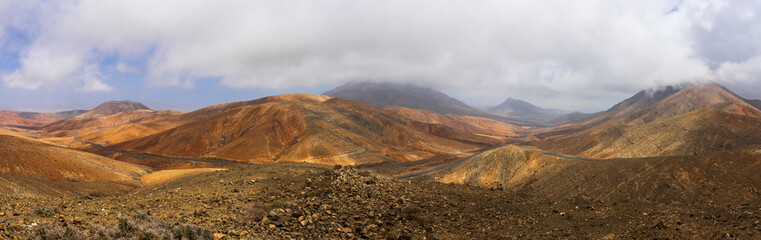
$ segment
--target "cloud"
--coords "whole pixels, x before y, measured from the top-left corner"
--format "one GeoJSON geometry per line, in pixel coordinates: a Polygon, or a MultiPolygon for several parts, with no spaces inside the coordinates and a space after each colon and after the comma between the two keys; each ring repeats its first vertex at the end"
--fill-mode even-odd
{"type": "Polygon", "coordinates": [[[102,81],[103,75],[100,71],[97,65],[92,65],[85,67],[83,71],[80,75],[80,80],[85,84],[80,87],[75,91],[88,93],[89,92],[110,92],[114,89],[112,87],[102,81]]]}
{"type": "MultiPolygon", "coordinates": [[[[748,68],[731,65],[754,65],[750,61],[759,55],[761,32],[757,3],[718,1],[618,1],[584,0],[571,2],[538,0],[526,1],[426,1],[353,1],[349,0],[299,1],[140,1],[111,1],[84,0],[47,2],[15,15],[36,15],[30,41],[19,52],[20,68],[2,76],[4,86],[30,89],[73,83],[85,85],[82,89],[111,89],[101,80],[88,80],[87,68],[93,65],[122,72],[140,73],[147,85],[192,87],[201,78],[219,78],[221,84],[234,88],[282,88],[337,84],[350,80],[369,79],[409,82],[446,89],[453,94],[483,102],[499,102],[508,96],[569,108],[609,106],[609,101],[652,86],[718,79],[729,82],[759,80],[751,75],[744,80],[733,77],[748,68]]],[[[102,74],[94,79],[108,79],[108,73],[102,74]]]]}

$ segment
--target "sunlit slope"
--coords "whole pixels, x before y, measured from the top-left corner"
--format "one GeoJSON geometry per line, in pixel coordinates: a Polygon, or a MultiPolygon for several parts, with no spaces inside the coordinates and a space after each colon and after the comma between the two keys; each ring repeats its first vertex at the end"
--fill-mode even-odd
{"type": "Polygon", "coordinates": [[[9,185],[2,185],[8,192],[22,195],[26,194],[49,193],[55,195],[61,195],[58,193],[79,193],[83,194],[87,191],[96,191],[108,193],[136,187],[140,184],[136,179],[150,170],[146,167],[122,162],[89,153],[54,146],[34,140],[14,136],[0,135],[0,177],[9,185]]]}
{"type": "Polygon", "coordinates": [[[557,152],[597,158],[624,158],[673,155],[703,155],[714,152],[734,150],[752,146],[761,145],[761,119],[726,112],[710,108],[705,108],[669,118],[640,125],[632,125],[615,126],[589,130],[573,135],[548,141],[542,141],[535,143],[541,148],[557,152]]]}
{"type": "Polygon", "coordinates": [[[477,144],[486,138],[461,133],[453,129],[442,131],[442,125],[433,126],[429,132],[423,131],[420,124],[378,108],[352,101],[316,95],[292,94],[264,98],[253,101],[223,104],[199,110],[176,117],[184,124],[177,127],[149,136],[113,145],[114,148],[172,156],[217,158],[259,163],[291,161],[330,164],[352,164],[399,160],[406,161],[474,149],[487,144],[477,144]],[[458,141],[435,135],[434,130],[460,136],[471,141],[458,141]]]}
{"type": "Polygon", "coordinates": [[[500,148],[485,152],[465,160],[449,169],[435,173],[432,177],[443,182],[464,183],[470,185],[486,187],[503,187],[507,189],[555,199],[574,198],[582,198],[603,200],[620,199],[644,199],[662,202],[673,202],[718,201],[740,203],[758,200],[761,196],[761,175],[757,174],[761,169],[761,155],[748,150],[740,150],[697,156],[673,156],[646,158],[631,158],[584,161],[547,155],[530,150],[525,150],[515,146],[505,146],[500,148]]]}
{"type": "Polygon", "coordinates": [[[469,158],[449,169],[445,170],[438,174],[440,181],[451,183],[456,183],[487,187],[507,187],[514,186],[523,182],[538,168],[537,161],[538,154],[524,150],[514,145],[508,145],[481,153],[469,158]]]}

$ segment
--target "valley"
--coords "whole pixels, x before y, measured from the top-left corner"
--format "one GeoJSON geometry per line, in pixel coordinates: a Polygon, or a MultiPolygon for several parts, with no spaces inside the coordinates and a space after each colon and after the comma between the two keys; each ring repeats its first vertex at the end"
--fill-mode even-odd
{"type": "Polygon", "coordinates": [[[0,239],[36,236],[43,230],[79,232],[90,237],[100,234],[119,236],[110,226],[123,226],[130,214],[141,213],[137,218],[164,221],[215,239],[310,238],[419,239],[559,238],[627,239],[634,238],[758,238],[761,234],[761,175],[761,109],[716,83],[683,85],[640,92],[603,112],[583,115],[541,108],[510,97],[494,113],[469,106],[436,90],[403,85],[359,83],[328,91],[329,95],[287,94],[210,106],[186,113],[168,110],[157,111],[133,101],[110,101],[73,116],[3,113],[9,118],[0,129],[0,239]]]}

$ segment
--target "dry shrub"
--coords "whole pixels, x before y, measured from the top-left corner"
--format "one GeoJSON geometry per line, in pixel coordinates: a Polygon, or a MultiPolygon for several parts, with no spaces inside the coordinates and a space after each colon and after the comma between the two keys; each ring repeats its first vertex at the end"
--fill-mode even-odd
{"type": "Polygon", "coordinates": [[[253,223],[260,222],[267,214],[266,207],[263,203],[259,202],[255,202],[250,205],[247,208],[243,209],[241,216],[239,218],[242,224],[247,225],[252,225],[253,223]]]}
{"type": "Polygon", "coordinates": [[[71,226],[64,227],[60,226],[50,223],[43,223],[34,231],[30,239],[43,240],[56,240],[61,239],[81,240],[88,239],[82,230],[71,226]]]}

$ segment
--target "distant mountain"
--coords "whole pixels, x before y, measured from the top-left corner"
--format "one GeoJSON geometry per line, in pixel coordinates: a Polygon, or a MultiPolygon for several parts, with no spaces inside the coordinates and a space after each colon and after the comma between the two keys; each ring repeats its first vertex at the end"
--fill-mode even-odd
{"type": "Polygon", "coordinates": [[[170,156],[213,158],[259,163],[284,162],[305,162],[348,165],[392,161],[408,161],[471,150],[498,143],[494,139],[476,135],[437,124],[428,124],[410,120],[388,111],[350,100],[318,95],[290,94],[263,98],[251,101],[222,104],[201,109],[175,117],[179,124],[173,128],[151,135],[112,145],[116,149],[130,150],[170,156]]]}
{"type": "Polygon", "coordinates": [[[93,117],[110,115],[121,112],[127,112],[135,110],[139,110],[143,109],[150,110],[150,109],[141,103],[127,100],[121,101],[111,101],[105,102],[97,106],[91,110],[83,114],[84,116],[89,117],[93,117]]]}
{"type": "Polygon", "coordinates": [[[354,82],[348,83],[326,92],[322,95],[348,99],[383,108],[390,107],[403,107],[415,109],[423,109],[434,113],[443,114],[461,114],[466,115],[471,113],[475,110],[466,104],[439,91],[430,88],[417,86],[410,84],[406,84],[366,82],[354,82]]]}
{"type": "Polygon", "coordinates": [[[85,113],[89,111],[87,110],[73,110],[69,111],[63,111],[55,113],[57,114],[64,118],[74,117],[85,113]]]}
{"type": "Polygon", "coordinates": [[[543,109],[525,101],[511,98],[509,98],[502,103],[496,106],[486,109],[491,113],[508,117],[512,117],[531,121],[546,122],[554,119],[568,113],[567,111],[552,109],[543,109]]]}
{"type": "Polygon", "coordinates": [[[416,86],[411,84],[402,84],[383,82],[354,82],[348,83],[326,92],[323,95],[353,100],[374,106],[383,108],[394,107],[403,107],[413,109],[420,109],[439,114],[449,114],[482,117],[493,119],[517,125],[531,125],[535,123],[514,118],[494,115],[483,110],[471,107],[461,101],[432,88],[416,86]]]}
{"type": "Polygon", "coordinates": [[[479,117],[467,116],[461,116],[450,114],[442,115],[433,113],[420,109],[413,109],[401,107],[394,107],[390,108],[386,108],[386,110],[393,112],[415,121],[426,123],[439,124],[467,132],[480,135],[496,137],[500,139],[506,136],[512,136],[516,135],[516,132],[521,130],[521,127],[507,123],[491,119],[479,117]]]}
{"type": "Polygon", "coordinates": [[[747,100],[748,103],[760,110],[761,110],[761,99],[757,99],[753,100],[747,100]]]}
{"type": "Polygon", "coordinates": [[[99,128],[111,128],[126,124],[151,121],[180,114],[180,112],[174,111],[153,111],[141,103],[130,101],[109,101],[101,104],[90,110],[80,114],[81,110],[64,112],[60,115],[77,115],[72,117],[61,119],[43,126],[42,129],[46,131],[48,136],[61,137],[67,137],[80,135],[89,133],[92,129],[99,128]]]}

